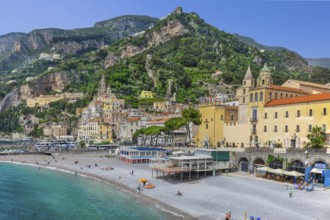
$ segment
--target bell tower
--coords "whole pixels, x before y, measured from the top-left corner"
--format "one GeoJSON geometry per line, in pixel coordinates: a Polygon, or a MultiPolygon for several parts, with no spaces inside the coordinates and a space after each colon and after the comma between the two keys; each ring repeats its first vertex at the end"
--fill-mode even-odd
{"type": "Polygon", "coordinates": [[[271,76],[271,71],[267,66],[266,62],[261,70],[259,75],[257,79],[257,87],[263,86],[264,85],[273,84],[273,80],[271,76]]]}

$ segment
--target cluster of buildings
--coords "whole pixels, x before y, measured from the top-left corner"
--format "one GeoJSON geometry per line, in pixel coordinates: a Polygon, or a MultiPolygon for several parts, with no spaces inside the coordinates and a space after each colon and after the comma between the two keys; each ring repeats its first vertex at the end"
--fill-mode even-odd
{"type": "Polygon", "coordinates": [[[195,138],[196,146],[209,146],[218,147],[222,146],[231,147],[281,147],[285,148],[292,147],[301,148],[305,146],[310,142],[307,136],[315,126],[321,127],[326,134],[327,139],[326,144],[329,144],[330,134],[330,86],[308,82],[290,79],[281,85],[274,85],[271,75],[271,70],[265,65],[261,70],[259,76],[255,80],[249,67],[246,73],[241,86],[237,89],[236,96],[238,100],[237,106],[227,106],[218,102],[203,103],[198,107],[202,116],[202,123],[198,128],[195,138]]]}
{"type": "MultiPolygon", "coordinates": [[[[236,100],[232,102],[232,97],[221,97],[217,99],[204,100],[198,107],[202,117],[202,123],[198,126],[192,127],[191,134],[197,147],[237,147],[241,148],[252,147],[281,147],[286,148],[291,147],[302,148],[310,143],[307,136],[315,126],[321,127],[326,134],[328,145],[330,140],[330,86],[291,79],[280,85],[274,85],[271,75],[271,70],[265,65],[261,70],[258,77],[254,78],[249,66],[241,85],[236,92],[236,100]]],[[[181,112],[188,106],[176,102],[175,94],[170,98],[153,102],[153,106],[148,106],[148,111],[144,108],[134,109],[125,107],[125,100],[117,98],[112,92],[110,88],[106,87],[104,77],[102,77],[97,94],[87,107],[76,110],[76,114],[81,117],[81,122],[74,133],[78,141],[84,141],[89,143],[104,142],[111,142],[132,143],[134,133],[139,129],[154,126],[165,126],[165,122],[171,118],[181,116],[181,112]]],[[[160,135],[155,143],[150,137],[144,140],[138,139],[135,143],[158,145],[162,146],[183,145],[186,141],[186,130],[183,128],[175,131],[176,139],[170,140],[164,135],[160,135]]],[[[35,97],[27,100],[28,107],[45,106],[52,102],[64,99],[73,99],[82,98],[84,94],[76,93],[64,93],[59,95],[35,97]]],[[[53,125],[53,127],[47,127],[44,133],[50,136],[65,136],[67,128],[61,126],[53,125]]],[[[150,91],[142,90],[139,99],[154,99],[154,94],[150,91]]]]}
{"type": "MultiPolygon", "coordinates": [[[[110,87],[106,87],[104,77],[102,77],[97,94],[88,106],[84,108],[76,110],[77,115],[81,116],[81,122],[77,130],[77,140],[87,142],[85,143],[118,142],[129,144],[133,143],[133,135],[137,130],[151,126],[165,126],[166,121],[173,117],[181,117],[181,111],[188,106],[186,106],[175,102],[175,96],[169,100],[156,102],[151,107],[152,113],[146,112],[144,108],[141,109],[125,108],[125,99],[118,99],[111,91],[110,87]],[[171,110],[168,112],[165,110],[171,110]]],[[[144,90],[141,93],[139,98],[154,98],[153,92],[144,90]]],[[[166,141],[166,138],[162,136],[158,140],[156,145],[164,145],[166,141]]],[[[152,144],[152,139],[143,140],[137,140],[141,144],[152,144]]],[[[183,129],[176,132],[179,134],[184,134],[183,129]]],[[[167,142],[167,144],[171,144],[171,142],[167,142]]]]}

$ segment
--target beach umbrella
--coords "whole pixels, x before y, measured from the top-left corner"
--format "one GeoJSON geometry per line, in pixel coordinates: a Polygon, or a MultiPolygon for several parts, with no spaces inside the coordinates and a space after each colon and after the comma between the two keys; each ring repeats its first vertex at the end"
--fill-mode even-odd
{"type": "Polygon", "coordinates": [[[269,172],[276,174],[281,175],[285,174],[286,171],[282,169],[277,169],[269,171],[269,172]]]}
{"type": "Polygon", "coordinates": [[[275,170],[269,167],[260,167],[255,169],[257,169],[257,171],[262,171],[269,172],[273,170],[275,170]]]}
{"type": "Polygon", "coordinates": [[[145,178],[139,178],[139,182],[147,182],[149,181],[145,178]]]}
{"type": "Polygon", "coordinates": [[[299,177],[306,176],[304,174],[296,171],[291,171],[283,173],[288,176],[299,177]]]}

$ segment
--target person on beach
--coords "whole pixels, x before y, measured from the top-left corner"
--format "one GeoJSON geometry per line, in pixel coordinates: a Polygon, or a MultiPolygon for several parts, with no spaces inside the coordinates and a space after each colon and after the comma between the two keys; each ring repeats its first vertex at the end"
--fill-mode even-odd
{"type": "Polygon", "coordinates": [[[289,191],[289,197],[292,198],[293,197],[293,193],[291,188],[289,191]]]}
{"type": "Polygon", "coordinates": [[[178,190],[176,195],[178,196],[182,196],[182,193],[179,191],[178,190]]]}
{"type": "Polygon", "coordinates": [[[141,186],[140,183],[137,187],[137,194],[139,194],[141,190],[141,186]]]}
{"type": "Polygon", "coordinates": [[[230,220],[231,216],[231,211],[230,211],[226,213],[225,218],[226,220],[230,220]]]}

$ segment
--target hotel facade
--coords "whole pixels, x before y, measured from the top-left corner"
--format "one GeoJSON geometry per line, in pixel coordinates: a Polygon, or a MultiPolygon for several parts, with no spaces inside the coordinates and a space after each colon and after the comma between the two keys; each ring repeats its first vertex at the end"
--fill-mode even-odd
{"type": "Polygon", "coordinates": [[[281,147],[286,148],[290,147],[301,148],[305,146],[310,142],[307,136],[315,126],[321,127],[326,134],[327,138],[326,144],[329,144],[330,134],[330,86],[296,80],[288,80],[281,86],[272,84],[271,70],[265,65],[261,70],[257,79],[255,80],[249,67],[246,73],[241,86],[237,89],[236,94],[239,104],[237,107],[234,106],[229,110],[222,104],[214,102],[199,107],[202,117],[202,123],[198,128],[195,140],[197,146],[203,146],[207,140],[210,146],[217,147],[224,145],[230,147],[281,147]],[[227,121],[222,122],[223,118],[227,113],[227,121]],[[235,108],[238,113],[233,113],[235,108]],[[210,122],[215,125],[210,127],[210,122]]]}

